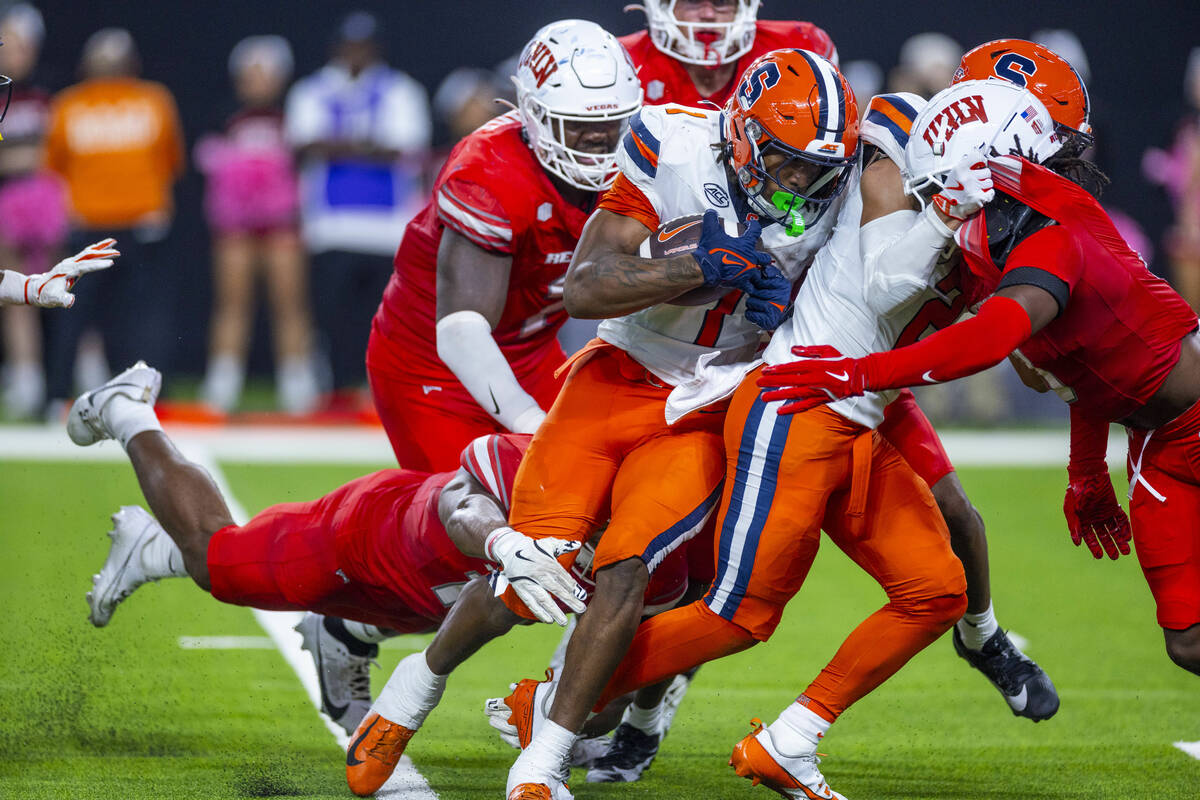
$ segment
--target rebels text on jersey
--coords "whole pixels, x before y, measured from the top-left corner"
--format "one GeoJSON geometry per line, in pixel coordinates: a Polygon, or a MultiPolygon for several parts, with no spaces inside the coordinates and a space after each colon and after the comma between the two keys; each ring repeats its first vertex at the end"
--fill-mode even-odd
{"type": "Polygon", "coordinates": [[[457,380],[437,356],[435,330],[437,253],[443,230],[449,228],[487,251],[512,257],[505,308],[493,335],[517,377],[544,366],[543,348],[554,344],[557,331],[567,318],[562,301],[562,282],[587,215],[563,199],[525,142],[516,112],[510,112],[480,127],[454,148],[435,182],[432,199],[407,228],[395,258],[394,270],[375,318],[377,329],[403,349],[411,375],[448,382],[457,380]]]}
{"type": "Polygon", "coordinates": [[[636,68],[645,93],[645,104],[650,105],[669,103],[696,106],[706,101],[723,106],[733,91],[744,68],[760,56],[775,49],[794,48],[810,50],[838,65],[837,50],[828,34],[821,28],[809,22],[771,21],[758,21],[756,25],[755,39],[751,50],[736,61],[732,76],[727,85],[708,97],[702,97],[687,72],[683,63],[657,49],[645,30],[618,39],[629,54],[636,68]]]}

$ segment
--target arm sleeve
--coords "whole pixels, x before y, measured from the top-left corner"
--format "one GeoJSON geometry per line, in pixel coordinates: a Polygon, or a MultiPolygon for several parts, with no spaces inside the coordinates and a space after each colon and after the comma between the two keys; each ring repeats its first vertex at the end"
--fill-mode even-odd
{"type": "Polygon", "coordinates": [[[612,186],[601,198],[598,207],[639,221],[652,231],[658,228],[660,222],[658,213],[643,192],[620,172],[612,186]]]}
{"type": "Polygon", "coordinates": [[[514,228],[511,216],[505,208],[497,193],[465,177],[457,177],[446,180],[437,190],[435,196],[439,220],[445,225],[485,250],[510,255],[513,251],[514,228]]]}
{"type": "Polygon", "coordinates": [[[1108,470],[1106,458],[1108,441],[1109,425],[1106,421],[1098,421],[1086,418],[1082,415],[1076,404],[1071,404],[1070,409],[1070,457],[1068,467],[1068,474],[1071,481],[1090,476],[1100,474],[1107,476],[1108,470]]]}
{"type": "Polygon", "coordinates": [[[460,381],[480,407],[507,429],[516,433],[533,433],[546,415],[535,399],[521,387],[504,355],[492,336],[490,326],[485,318],[476,311],[465,310],[448,314],[436,323],[437,350],[439,357],[460,381]]]}
{"type": "Polygon", "coordinates": [[[872,310],[881,315],[886,314],[923,293],[928,288],[941,251],[954,235],[937,216],[931,203],[921,212],[897,211],[872,221],[860,229],[860,250],[866,282],[866,299],[872,310]]]}
{"type": "Polygon", "coordinates": [[[998,364],[1031,335],[1031,321],[1025,309],[1015,300],[1002,296],[994,296],[986,301],[974,317],[934,333],[918,343],[891,351],[869,355],[859,361],[864,373],[864,389],[873,391],[946,382],[967,376],[998,364]]]}

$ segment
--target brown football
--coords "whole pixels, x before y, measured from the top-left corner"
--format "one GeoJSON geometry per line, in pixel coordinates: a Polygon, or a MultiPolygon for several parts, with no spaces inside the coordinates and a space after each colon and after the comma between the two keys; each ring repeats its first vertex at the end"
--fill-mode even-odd
{"type": "MultiPolygon", "coordinates": [[[[661,224],[649,237],[643,241],[639,249],[639,256],[646,258],[657,258],[670,257],[689,253],[694,250],[700,237],[703,215],[697,214],[680,217],[661,224]]],[[[687,306],[708,305],[720,298],[730,291],[728,287],[706,287],[702,286],[688,291],[669,301],[669,304],[687,306]]],[[[735,226],[731,221],[722,218],[724,229],[731,235],[742,235],[746,227],[740,223],[735,226]]]]}

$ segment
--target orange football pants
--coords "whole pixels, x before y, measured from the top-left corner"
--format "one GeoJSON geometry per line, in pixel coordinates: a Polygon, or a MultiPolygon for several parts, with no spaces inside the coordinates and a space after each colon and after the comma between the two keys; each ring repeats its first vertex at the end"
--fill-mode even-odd
{"type": "Polygon", "coordinates": [[[746,378],[731,401],[725,428],[727,475],[717,521],[716,577],[706,597],[691,606],[666,612],[640,625],[627,656],[605,690],[600,703],[771,637],[787,604],[802,585],[817,553],[822,527],[838,547],[884,587],[889,602],[854,629],[828,665],[805,691],[811,707],[831,720],[893,674],[915,654],[942,635],[966,610],[963,566],[951,551],[947,529],[927,485],[885,439],[824,406],[796,415],[776,415],[780,403],[763,403],[754,372],[746,378]]]}
{"type": "MultiPolygon", "coordinates": [[[[603,343],[592,343],[574,361],[568,379],[525,454],[515,480],[509,525],[532,538],[552,537],[583,541],[608,520],[593,560],[593,570],[631,558],[640,558],[651,573],[668,555],[697,535],[716,508],[725,471],[722,431],[725,408],[704,409],[669,427],[663,414],[670,389],[621,349],[603,343]]],[[[533,618],[510,588],[503,600],[516,613],[533,618]]],[[[561,557],[566,566],[573,562],[575,552],[561,557]]]]}

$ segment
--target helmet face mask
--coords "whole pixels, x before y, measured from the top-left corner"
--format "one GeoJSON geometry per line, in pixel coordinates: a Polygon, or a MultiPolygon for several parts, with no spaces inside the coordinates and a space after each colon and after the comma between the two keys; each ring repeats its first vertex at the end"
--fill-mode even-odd
{"type": "Polygon", "coordinates": [[[733,16],[730,21],[681,21],[678,17],[679,6],[688,4],[691,0],[647,0],[644,5],[633,5],[626,8],[641,8],[646,14],[648,31],[652,42],[658,50],[684,63],[707,66],[718,66],[735,61],[752,48],[756,30],[756,21],[760,0],[732,0],[733,16]]]}
{"type": "Polygon", "coordinates": [[[932,194],[945,188],[952,169],[973,153],[981,162],[999,156],[1018,155],[1040,164],[1061,149],[1062,143],[1049,112],[1032,93],[1010,82],[993,80],[959,82],[935,95],[916,118],[905,152],[904,191],[923,204],[932,194]]]}
{"type": "Polygon", "coordinates": [[[517,107],[529,145],[542,167],[571,186],[588,191],[600,191],[608,188],[616,177],[616,154],[624,124],[641,107],[642,91],[634,67],[616,39],[593,22],[566,20],[545,25],[524,48],[513,80],[517,91],[517,107]],[[580,125],[604,125],[611,147],[601,153],[569,146],[580,138],[580,125]]]}
{"type": "Polygon", "coordinates": [[[848,84],[832,64],[810,51],[780,50],[762,56],[745,70],[725,109],[724,144],[725,158],[751,210],[763,217],[783,224],[789,235],[797,236],[818,220],[849,183],[859,157],[857,104],[848,84]]]}

